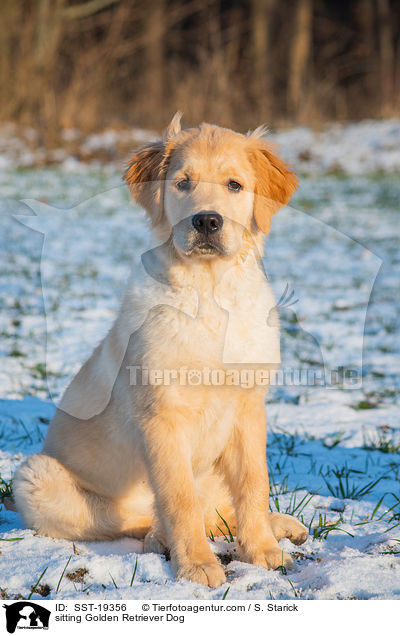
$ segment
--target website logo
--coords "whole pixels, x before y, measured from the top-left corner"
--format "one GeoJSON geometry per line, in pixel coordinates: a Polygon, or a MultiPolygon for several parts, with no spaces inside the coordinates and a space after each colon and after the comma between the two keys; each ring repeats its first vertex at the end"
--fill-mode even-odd
{"type": "Polygon", "coordinates": [[[50,616],[51,612],[40,605],[29,601],[21,601],[3,606],[6,612],[6,626],[8,633],[12,634],[15,633],[16,629],[48,629],[50,616]]]}

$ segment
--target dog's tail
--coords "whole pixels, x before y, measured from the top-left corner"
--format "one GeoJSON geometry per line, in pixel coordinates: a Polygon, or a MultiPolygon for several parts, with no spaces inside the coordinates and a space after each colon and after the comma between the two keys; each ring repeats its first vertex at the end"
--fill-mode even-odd
{"type": "Polygon", "coordinates": [[[81,487],[72,473],[54,458],[43,454],[37,454],[28,458],[15,474],[14,483],[14,493],[16,508],[21,515],[26,526],[33,528],[40,534],[58,538],[77,540],[104,540],[127,534],[133,536],[144,535],[152,521],[142,522],[143,528],[134,528],[132,523],[131,533],[115,501],[100,496],[81,487]]]}

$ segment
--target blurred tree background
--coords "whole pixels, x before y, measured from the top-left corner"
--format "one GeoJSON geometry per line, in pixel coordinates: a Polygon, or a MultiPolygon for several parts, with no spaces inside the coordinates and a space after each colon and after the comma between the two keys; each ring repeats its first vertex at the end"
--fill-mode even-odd
{"type": "Polygon", "coordinates": [[[1,0],[0,5],[0,119],[36,126],[49,136],[54,135],[62,128],[76,127],[89,132],[107,126],[133,125],[154,128],[163,126],[176,109],[183,110],[187,124],[206,119],[242,130],[263,122],[275,125],[298,123],[317,125],[327,120],[343,120],[400,115],[400,0],[1,0]]]}

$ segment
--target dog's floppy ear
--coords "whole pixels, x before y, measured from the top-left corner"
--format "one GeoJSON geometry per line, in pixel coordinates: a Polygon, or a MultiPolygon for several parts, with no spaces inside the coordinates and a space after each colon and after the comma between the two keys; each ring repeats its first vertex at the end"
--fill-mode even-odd
{"type": "Polygon", "coordinates": [[[166,144],[160,140],[146,145],[135,151],[129,163],[124,175],[124,179],[127,183],[130,189],[133,199],[141,206],[146,209],[152,220],[153,226],[160,222],[163,214],[163,198],[164,166],[166,158],[166,144]]]}
{"type": "Polygon", "coordinates": [[[298,185],[298,180],[288,165],[281,159],[273,153],[271,147],[266,142],[261,139],[255,139],[250,141],[250,159],[256,177],[254,211],[254,218],[258,227],[263,233],[267,234],[270,230],[271,218],[280,208],[287,204],[298,185]]]}
{"type": "Polygon", "coordinates": [[[181,131],[180,122],[182,114],[178,111],[172,119],[169,125],[165,131],[162,140],[146,144],[135,152],[132,156],[124,175],[124,179],[129,186],[132,195],[135,201],[145,209],[151,217],[153,226],[157,225],[162,220],[163,212],[164,184],[168,161],[171,150],[171,141],[181,131]]]}

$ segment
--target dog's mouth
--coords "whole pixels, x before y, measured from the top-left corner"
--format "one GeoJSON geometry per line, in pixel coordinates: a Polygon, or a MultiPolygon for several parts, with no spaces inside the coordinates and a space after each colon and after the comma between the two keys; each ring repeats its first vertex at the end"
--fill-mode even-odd
{"type": "Polygon", "coordinates": [[[222,255],[226,254],[223,248],[220,244],[210,241],[197,241],[193,246],[189,253],[190,254],[197,254],[205,256],[222,255]]]}

